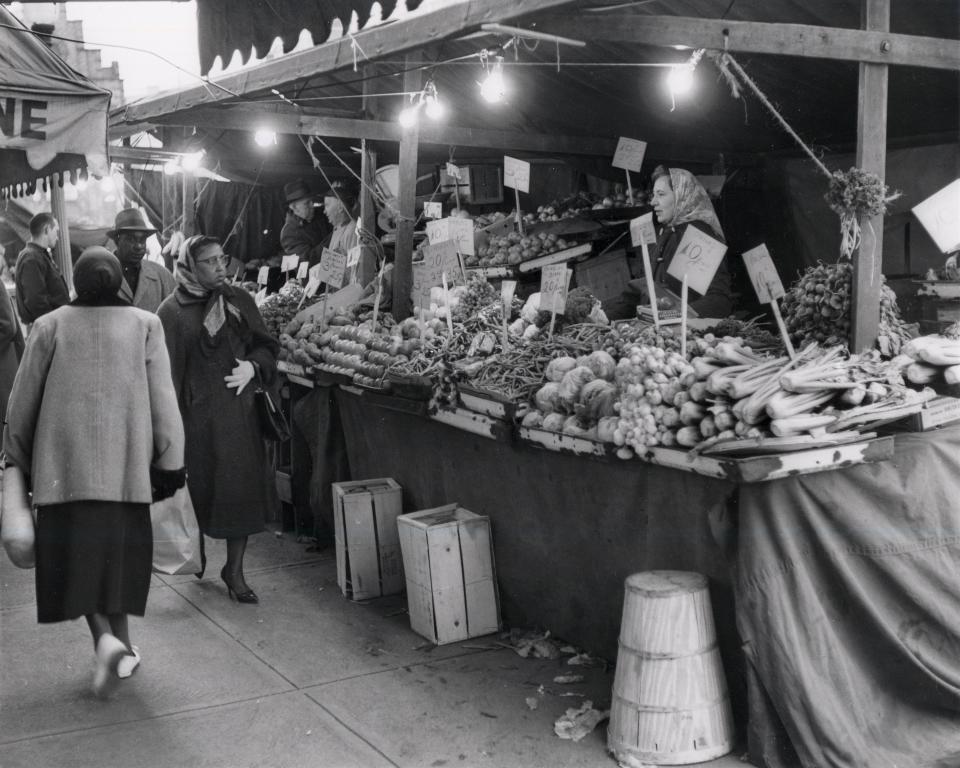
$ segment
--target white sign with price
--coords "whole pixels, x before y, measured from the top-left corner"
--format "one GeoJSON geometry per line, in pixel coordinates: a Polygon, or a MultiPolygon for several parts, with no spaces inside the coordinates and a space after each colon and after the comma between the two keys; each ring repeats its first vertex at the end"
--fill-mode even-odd
{"type": "Polygon", "coordinates": [[[311,278],[335,288],[341,288],[347,264],[347,255],[324,247],[319,264],[310,270],[311,278]]]}
{"type": "Polygon", "coordinates": [[[445,273],[449,284],[463,281],[456,245],[453,241],[444,241],[439,243],[429,244],[422,247],[425,280],[429,283],[429,287],[441,285],[445,273]]]}
{"type": "Polygon", "coordinates": [[[633,246],[638,246],[644,243],[648,244],[652,244],[656,243],[656,233],[653,221],[653,213],[647,213],[630,221],[630,227],[631,241],[633,246]]]}
{"type": "Polygon", "coordinates": [[[450,177],[457,180],[461,180],[461,172],[459,167],[452,163],[446,163],[446,174],[450,177]]]}
{"type": "Polygon", "coordinates": [[[529,193],[530,169],[530,163],[507,156],[504,156],[504,186],[512,188],[525,193],[529,193]]]}
{"type": "Polygon", "coordinates": [[[447,241],[454,241],[462,254],[471,255],[475,254],[474,241],[474,225],[471,219],[448,217],[448,218],[427,222],[426,230],[429,243],[434,244],[447,241]]]}
{"type": "Polygon", "coordinates": [[[315,295],[321,283],[321,280],[319,276],[321,267],[319,263],[308,269],[308,282],[304,289],[304,295],[309,298],[315,295]]]}
{"type": "Polygon", "coordinates": [[[564,263],[543,267],[541,274],[541,288],[540,310],[563,314],[565,307],[568,287],[572,274],[572,270],[568,269],[564,263]]]}
{"type": "Polygon", "coordinates": [[[282,256],[281,268],[281,272],[286,273],[298,269],[299,261],[299,257],[295,254],[286,254],[282,256]]]}
{"type": "Polygon", "coordinates": [[[771,256],[764,243],[747,251],[742,254],[748,274],[758,298],[761,303],[770,303],[784,296],[785,291],[781,280],[771,256]]]}
{"type": "Polygon", "coordinates": [[[257,283],[260,285],[267,285],[269,278],[269,267],[263,266],[258,270],[257,283]]]}
{"type": "Polygon", "coordinates": [[[727,246],[693,226],[687,226],[667,271],[669,275],[682,282],[685,274],[690,288],[702,295],[706,294],[710,284],[727,250],[727,246]]]}
{"type": "Polygon", "coordinates": [[[934,241],[939,250],[946,254],[960,249],[960,179],[957,179],[911,209],[934,241]]]}
{"type": "Polygon", "coordinates": [[[308,276],[309,264],[307,261],[301,261],[298,267],[297,274],[297,279],[303,279],[308,276]]]}
{"type": "Polygon", "coordinates": [[[443,217],[442,210],[442,203],[438,202],[424,202],[424,217],[427,219],[440,219],[443,217]]]}
{"type": "Polygon", "coordinates": [[[640,172],[647,145],[646,142],[625,137],[620,137],[611,166],[636,172],[640,172]]]}

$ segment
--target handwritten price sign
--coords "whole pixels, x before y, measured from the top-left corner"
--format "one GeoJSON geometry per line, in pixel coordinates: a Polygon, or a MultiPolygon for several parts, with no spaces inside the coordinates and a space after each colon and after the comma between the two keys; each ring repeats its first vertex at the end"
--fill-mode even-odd
{"type": "Polygon", "coordinates": [[[429,243],[435,244],[447,241],[453,241],[459,249],[462,254],[471,255],[475,254],[474,239],[474,227],[473,220],[453,217],[427,222],[426,230],[429,243]]]}
{"type": "Polygon", "coordinates": [[[530,169],[530,163],[507,156],[504,156],[504,185],[525,193],[529,193],[530,169]]]}
{"type": "Polygon", "coordinates": [[[689,287],[700,294],[705,294],[727,250],[726,246],[695,227],[688,225],[667,271],[669,275],[681,282],[686,274],[689,287]]]}
{"type": "Polygon", "coordinates": [[[347,264],[347,255],[324,247],[320,263],[310,270],[312,277],[334,288],[341,288],[347,264]]]}
{"type": "Polygon", "coordinates": [[[620,137],[612,163],[614,167],[620,168],[636,172],[640,172],[647,145],[646,142],[625,137],[620,137]]]}
{"type": "Polygon", "coordinates": [[[764,243],[742,254],[748,274],[758,298],[761,303],[771,303],[784,296],[785,291],[781,280],[771,256],[764,243]]]}
{"type": "Polygon", "coordinates": [[[644,243],[651,244],[656,243],[656,234],[653,222],[653,213],[647,213],[630,221],[630,227],[631,241],[633,246],[638,246],[644,243]]]}
{"type": "Polygon", "coordinates": [[[568,269],[564,263],[543,267],[541,274],[541,290],[540,310],[560,314],[564,312],[566,302],[568,285],[572,275],[572,270],[568,269]]]}
{"type": "Polygon", "coordinates": [[[309,267],[309,263],[306,261],[301,261],[298,267],[297,274],[297,279],[302,279],[307,278],[308,274],[309,267]]]}
{"type": "Polygon", "coordinates": [[[299,257],[295,254],[287,254],[282,256],[281,268],[281,272],[285,273],[296,270],[299,264],[299,257]]]}
{"type": "Polygon", "coordinates": [[[461,171],[459,167],[452,163],[446,163],[446,175],[460,182],[461,178],[461,171]]]}
{"type": "Polygon", "coordinates": [[[424,202],[424,217],[427,219],[442,219],[442,203],[438,202],[424,202]]]}
{"type": "Polygon", "coordinates": [[[452,285],[457,282],[463,282],[461,270],[456,245],[453,241],[445,241],[440,243],[424,245],[422,249],[423,257],[423,263],[426,269],[425,275],[431,287],[442,285],[442,274],[446,273],[448,284],[452,285]]]}
{"type": "Polygon", "coordinates": [[[914,214],[924,227],[942,253],[960,250],[960,179],[957,179],[911,209],[914,214]]]}
{"type": "Polygon", "coordinates": [[[259,269],[257,279],[257,283],[260,285],[267,285],[269,278],[269,267],[264,266],[259,269]]]}

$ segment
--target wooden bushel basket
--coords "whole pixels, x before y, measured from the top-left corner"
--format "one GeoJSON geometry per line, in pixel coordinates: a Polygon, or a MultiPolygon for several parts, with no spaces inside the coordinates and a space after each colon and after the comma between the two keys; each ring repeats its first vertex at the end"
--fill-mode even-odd
{"type": "Polygon", "coordinates": [[[640,766],[644,764],[681,765],[709,761],[732,751],[734,732],[727,688],[716,640],[707,581],[701,574],[677,571],[654,571],[630,575],[627,579],[608,734],[608,748],[624,766],[640,766]]]}

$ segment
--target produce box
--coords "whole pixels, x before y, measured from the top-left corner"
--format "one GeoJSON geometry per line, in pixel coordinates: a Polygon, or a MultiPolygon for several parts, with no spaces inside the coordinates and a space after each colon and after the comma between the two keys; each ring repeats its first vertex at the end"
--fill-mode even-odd
{"type": "Polygon", "coordinates": [[[576,286],[588,288],[595,297],[602,301],[614,298],[620,295],[630,278],[630,274],[625,250],[619,249],[575,264],[574,269],[576,286]]]}
{"type": "Polygon", "coordinates": [[[475,514],[455,504],[401,515],[397,520],[404,567],[411,629],[439,645],[497,632],[501,626],[490,522],[488,517],[475,514]]]}
{"type": "Polygon", "coordinates": [[[344,595],[354,600],[362,600],[402,592],[404,582],[396,519],[402,512],[401,487],[391,478],[332,483],[337,567],[337,581],[344,595]]]}

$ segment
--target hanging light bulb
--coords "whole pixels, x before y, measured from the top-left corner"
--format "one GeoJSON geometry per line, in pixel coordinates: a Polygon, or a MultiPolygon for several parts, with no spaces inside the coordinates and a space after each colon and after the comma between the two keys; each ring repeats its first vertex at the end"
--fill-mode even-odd
{"type": "Polygon", "coordinates": [[[426,115],[433,120],[437,120],[441,119],[445,116],[446,110],[444,106],[439,100],[437,90],[434,83],[431,81],[425,86],[423,99],[425,106],[426,115]]]}
{"type": "Polygon", "coordinates": [[[184,154],[182,158],[181,165],[184,171],[189,172],[194,172],[201,166],[203,158],[205,154],[205,150],[201,149],[201,150],[184,154]]]}
{"type": "Polygon", "coordinates": [[[173,159],[168,161],[164,164],[163,169],[164,174],[168,176],[172,176],[176,174],[180,168],[178,160],[173,159]]]}
{"type": "Polygon", "coordinates": [[[489,103],[498,103],[503,101],[506,91],[506,84],[503,75],[503,56],[497,56],[496,61],[489,70],[485,79],[480,85],[481,96],[489,103]]]}
{"type": "Polygon", "coordinates": [[[276,132],[266,129],[260,129],[255,132],[254,138],[255,142],[258,146],[266,148],[277,144],[277,136],[276,132]]]}
{"type": "Polygon", "coordinates": [[[405,128],[411,128],[418,122],[419,103],[404,108],[399,114],[398,119],[401,126],[405,128]]]}
{"type": "Polygon", "coordinates": [[[667,85],[670,91],[673,96],[683,96],[688,94],[692,90],[694,82],[694,71],[693,67],[686,63],[678,66],[671,67],[667,75],[667,85]]]}

